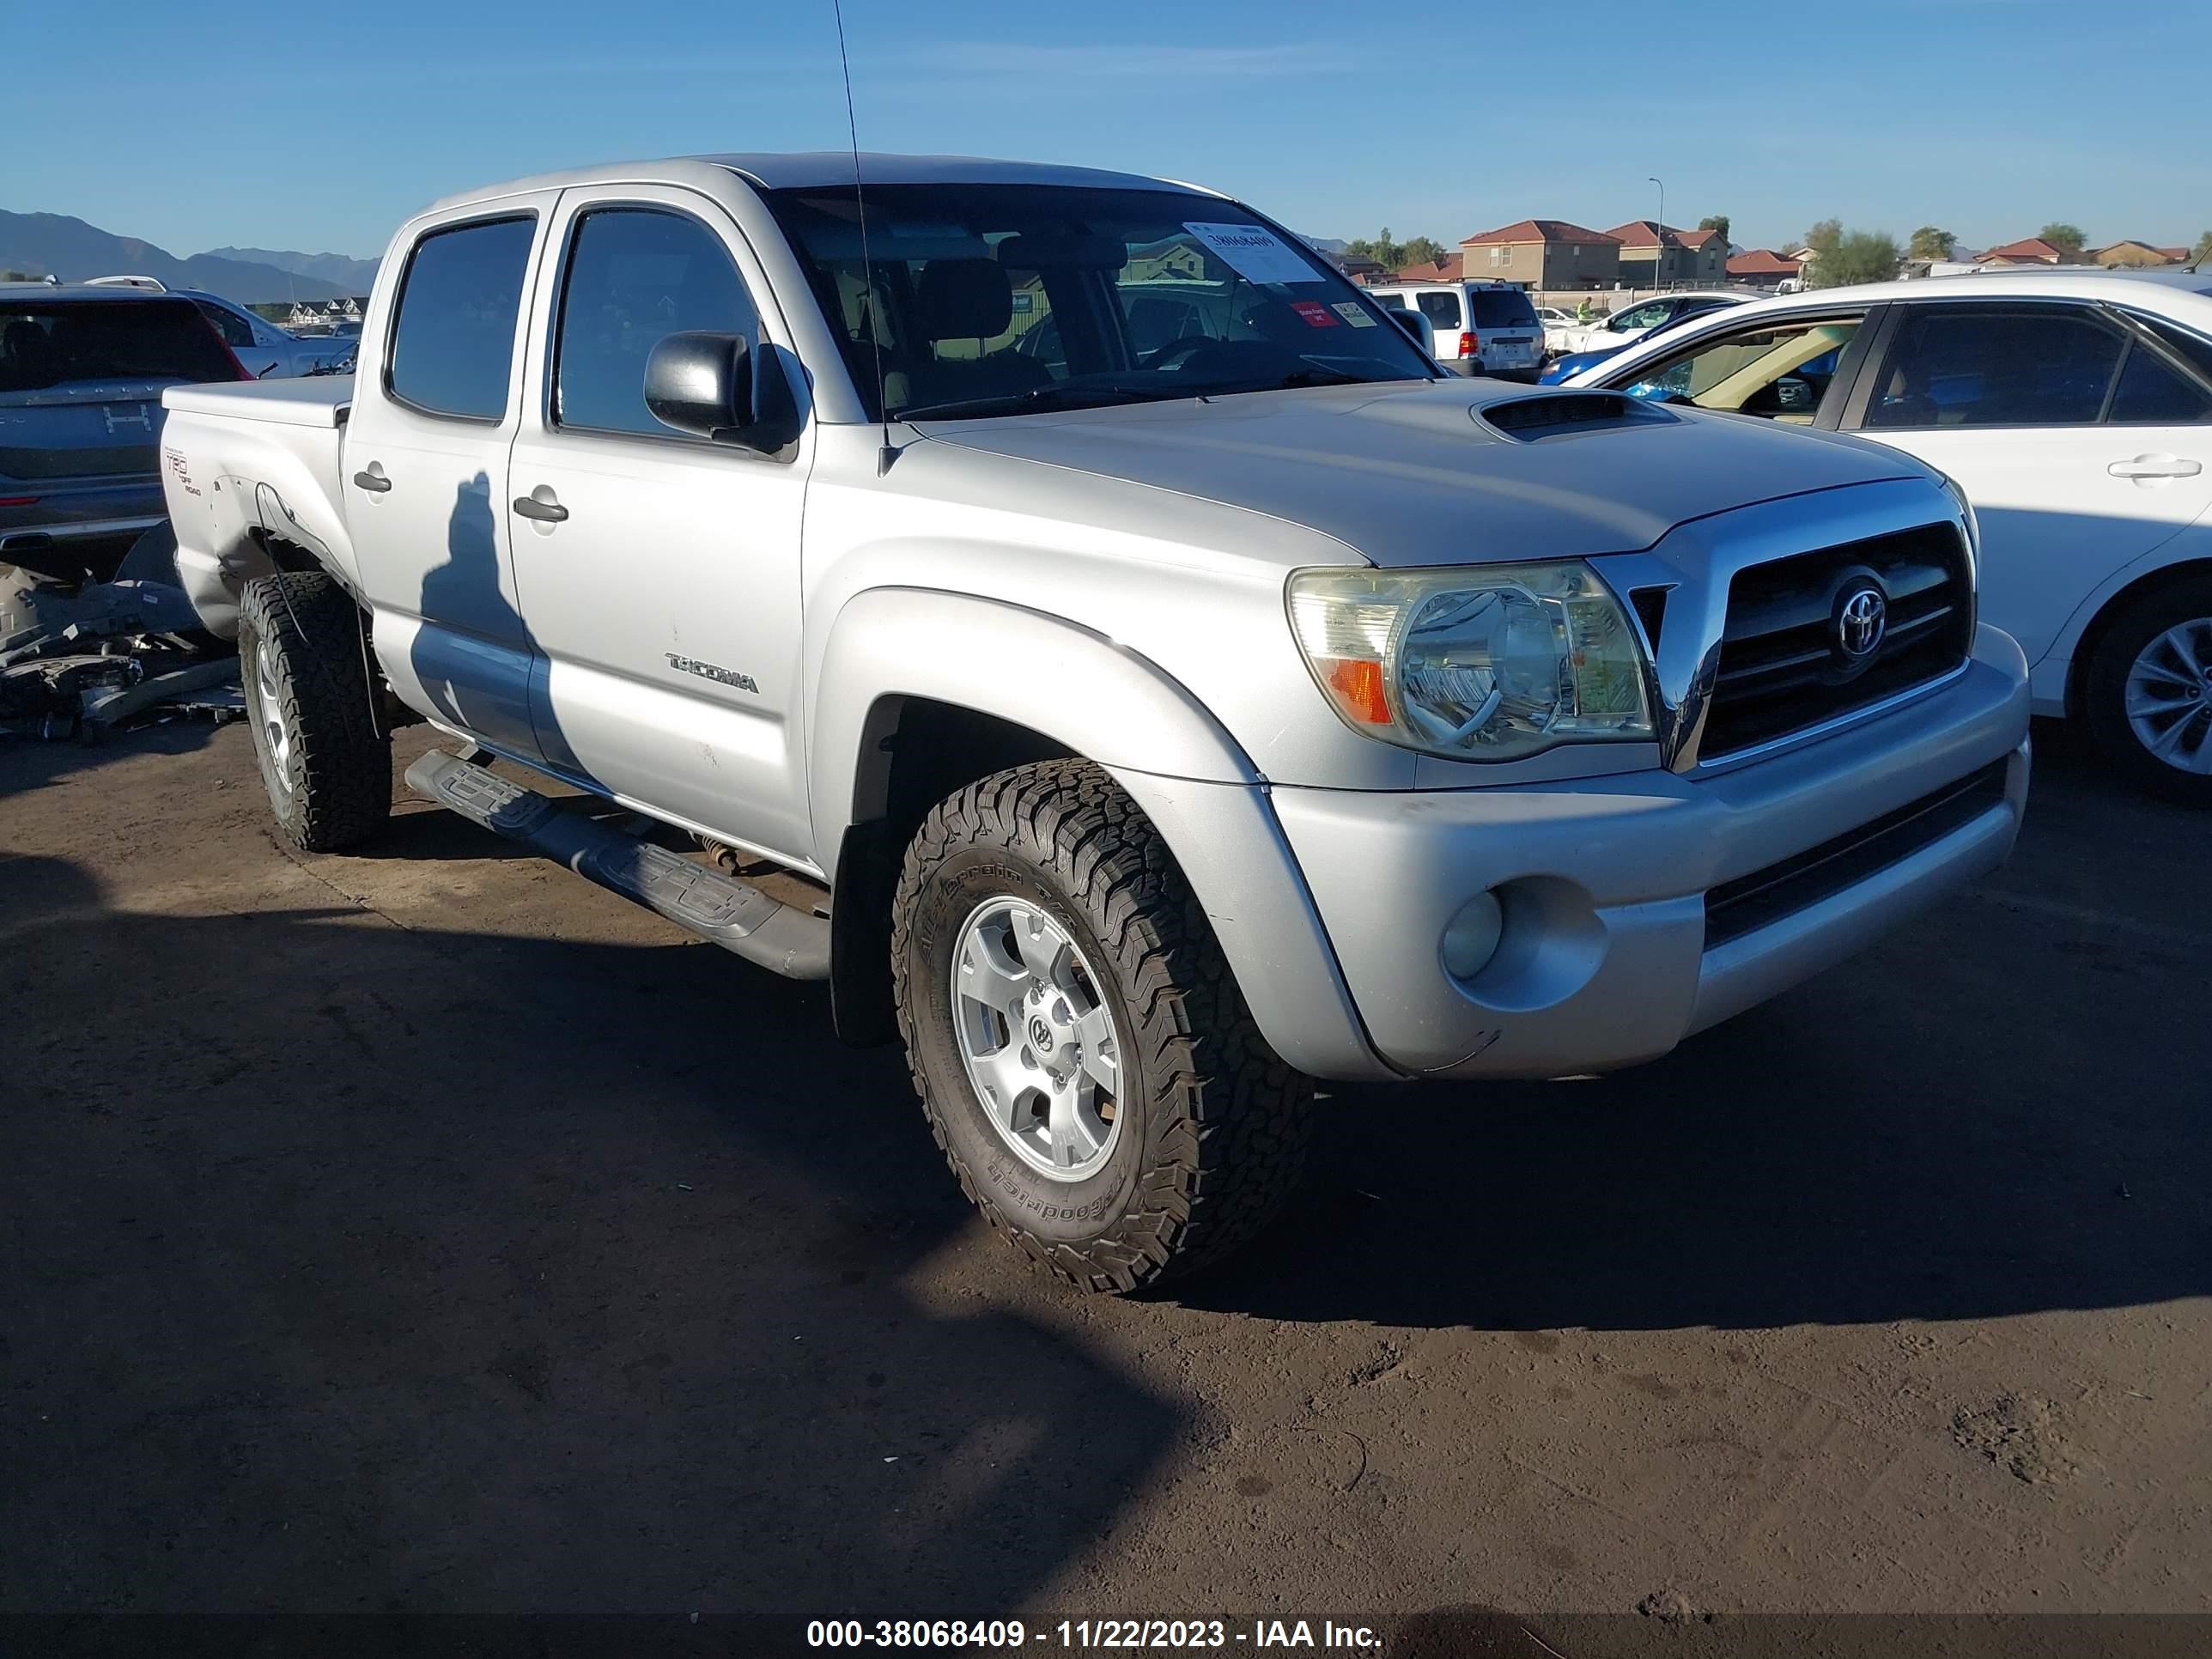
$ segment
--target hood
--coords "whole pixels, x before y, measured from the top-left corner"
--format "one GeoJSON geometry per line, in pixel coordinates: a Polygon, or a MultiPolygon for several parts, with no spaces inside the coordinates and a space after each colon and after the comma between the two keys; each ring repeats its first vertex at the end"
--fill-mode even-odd
{"type": "Polygon", "coordinates": [[[1603,392],[1422,382],[1261,393],[981,422],[916,423],[932,441],[1154,488],[1292,521],[1333,538],[1382,567],[1595,556],[1644,550],[1682,522],[1778,497],[1885,479],[1930,476],[1918,463],[1890,448],[1758,419],[1644,404],[1603,392]]]}

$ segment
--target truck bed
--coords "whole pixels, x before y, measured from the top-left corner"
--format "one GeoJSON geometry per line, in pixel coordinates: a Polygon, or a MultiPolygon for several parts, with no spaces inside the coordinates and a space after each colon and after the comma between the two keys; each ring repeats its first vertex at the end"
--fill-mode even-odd
{"type": "Polygon", "coordinates": [[[346,526],[341,490],[343,431],[353,396],[353,378],[333,376],[174,387],[162,394],[167,415],[161,438],[163,487],[177,538],[179,575],[204,626],[222,638],[235,637],[242,585],[274,569],[264,544],[274,540],[303,547],[335,574],[358,586],[358,568],[346,526]]]}

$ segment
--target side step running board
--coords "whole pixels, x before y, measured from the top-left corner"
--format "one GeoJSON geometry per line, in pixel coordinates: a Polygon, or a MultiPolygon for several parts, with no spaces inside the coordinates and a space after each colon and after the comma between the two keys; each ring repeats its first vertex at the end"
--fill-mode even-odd
{"type": "Polygon", "coordinates": [[[829,979],[831,933],[830,921],[796,910],[746,884],[576,813],[562,810],[555,801],[447,752],[433,750],[408,767],[404,781],[417,793],[574,870],[609,890],[649,908],[679,927],[775,973],[800,981],[829,979]]]}

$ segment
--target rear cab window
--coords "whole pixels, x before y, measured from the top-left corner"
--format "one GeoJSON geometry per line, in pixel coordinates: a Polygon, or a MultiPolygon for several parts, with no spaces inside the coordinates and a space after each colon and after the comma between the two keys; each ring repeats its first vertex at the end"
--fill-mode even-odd
{"type": "Polygon", "coordinates": [[[534,216],[518,216],[440,228],[425,234],[410,252],[392,324],[386,386],[394,398],[424,413],[452,418],[496,423],[507,410],[520,309],[536,228],[534,216]]]}

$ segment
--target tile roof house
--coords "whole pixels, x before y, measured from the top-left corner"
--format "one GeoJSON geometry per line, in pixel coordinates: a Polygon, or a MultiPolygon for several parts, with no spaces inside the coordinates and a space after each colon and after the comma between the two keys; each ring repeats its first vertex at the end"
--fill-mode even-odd
{"type": "Polygon", "coordinates": [[[1620,245],[1608,235],[1563,220],[1528,219],[1462,239],[1462,268],[1468,280],[1500,280],[1533,289],[1591,289],[1613,286],[1620,278],[1620,245]]]}
{"type": "Polygon", "coordinates": [[[1621,246],[1620,258],[1622,277],[1633,286],[1653,287],[1680,283],[1709,284],[1720,281],[1728,252],[1725,240],[1711,229],[1684,230],[1638,219],[1603,233],[1621,246]]]}
{"type": "Polygon", "coordinates": [[[1402,283],[1447,283],[1462,280],[1465,257],[1460,253],[1448,253],[1433,262],[1405,266],[1397,271],[1393,280],[1402,283]]]}
{"type": "Polygon", "coordinates": [[[1763,288],[1777,288],[1783,283],[1800,277],[1802,269],[1802,262],[1763,248],[1748,250],[1726,260],[1724,269],[1726,276],[1730,283],[1763,288]]]}
{"type": "Polygon", "coordinates": [[[2068,251],[2039,238],[2029,238],[1988,249],[1978,256],[1978,263],[2002,264],[2060,264],[2072,262],[2068,251]]]}
{"type": "Polygon", "coordinates": [[[2092,252],[2089,256],[2097,264],[2109,268],[2135,268],[2156,267],[2185,262],[2189,252],[2186,248],[2158,246],[2132,239],[2124,240],[2092,252]]]}

